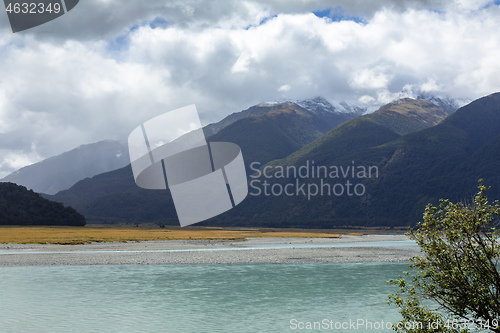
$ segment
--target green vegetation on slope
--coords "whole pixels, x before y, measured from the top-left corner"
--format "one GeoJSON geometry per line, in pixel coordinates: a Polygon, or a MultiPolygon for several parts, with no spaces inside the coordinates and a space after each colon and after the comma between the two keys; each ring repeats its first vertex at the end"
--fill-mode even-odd
{"type": "Polygon", "coordinates": [[[390,103],[382,107],[373,113],[365,117],[368,117],[377,123],[386,127],[399,134],[403,135],[418,131],[436,125],[448,116],[445,110],[426,100],[420,99],[417,100],[406,98],[396,102],[390,103]]]}
{"type": "MultiPolygon", "coordinates": [[[[68,190],[62,191],[53,196],[46,196],[47,198],[70,205],[86,216],[88,222],[108,223],[131,222],[137,223],[146,222],[152,222],[160,224],[178,224],[175,208],[169,191],[144,190],[135,185],[130,166],[121,169],[95,176],[81,181],[68,190]]],[[[293,103],[285,103],[270,107],[263,108],[266,112],[260,115],[250,115],[231,124],[210,137],[207,141],[226,141],[238,144],[242,150],[247,170],[252,162],[259,162],[263,164],[275,159],[284,157],[317,138],[327,131],[343,117],[336,115],[325,115],[321,118],[293,103]]]]}
{"type": "MultiPolygon", "coordinates": [[[[394,226],[413,225],[420,221],[422,211],[428,202],[435,203],[442,197],[452,200],[467,200],[471,195],[470,188],[479,177],[490,183],[500,183],[500,175],[497,171],[500,163],[500,94],[494,94],[475,101],[460,109],[437,125],[401,136],[395,127],[380,123],[368,115],[346,122],[286,157],[282,151],[294,147],[307,127],[301,122],[311,125],[309,114],[285,105],[270,113],[241,120],[220,131],[212,140],[235,142],[241,145],[246,164],[255,160],[272,167],[283,166],[301,167],[308,162],[320,166],[350,166],[377,167],[377,177],[366,179],[351,176],[325,179],[330,185],[350,183],[363,185],[366,191],[363,195],[317,195],[309,198],[300,193],[290,196],[282,194],[278,196],[250,195],[234,209],[203,223],[204,225],[327,228],[346,226],[394,226]],[[282,159],[272,161],[274,155],[282,159]]],[[[130,167],[82,181],[69,190],[58,194],[52,198],[75,207],[91,221],[112,222],[134,221],[138,222],[177,223],[175,209],[168,191],[149,191],[138,188],[134,183],[130,167]]],[[[267,181],[281,185],[295,183],[296,179],[271,179],[267,181]]],[[[403,109],[399,103],[396,109],[400,114],[413,116],[407,107],[411,103],[407,101],[403,109]]],[[[298,179],[303,184],[320,184],[320,179],[298,179]]],[[[429,114],[421,119],[431,119],[432,107],[423,108],[418,101],[418,108],[427,110],[429,114]]],[[[494,189],[490,194],[495,198],[500,198],[500,190],[494,189]]]]}
{"type": "MultiPolygon", "coordinates": [[[[269,167],[301,167],[308,161],[318,166],[361,166],[365,167],[376,166],[378,170],[378,177],[360,179],[352,176],[323,179],[332,186],[349,181],[353,184],[361,184],[367,191],[362,195],[318,195],[308,198],[302,193],[291,195],[249,196],[242,204],[212,223],[220,225],[227,225],[245,223],[244,218],[250,219],[249,225],[253,223],[266,223],[270,226],[319,227],[330,227],[348,225],[360,225],[365,226],[384,225],[395,226],[416,224],[421,219],[421,213],[427,202],[435,203],[442,197],[454,200],[467,200],[471,195],[470,188],[479,177],[490,183],[499,183],[500,149],[500,94],[494,94],[478,100],[460,109],[434,127],[402,136],[398,135],[367,117],[361,117],[345,123],[287,158],[269,163],[269,167]]],[[[274,179],[267,179],[270,185],[276,184],[277,188],[296,182],[296,178],[274,179]]],[[[298,179],[303,184],[320,187],[321,179],[298,179]]],[[[500,191],[494,189],[491,194],[495,198],[500,198],[500,191]]],[[[259,180],[262,184],[266,179],[262,176],[259,180]]]]}

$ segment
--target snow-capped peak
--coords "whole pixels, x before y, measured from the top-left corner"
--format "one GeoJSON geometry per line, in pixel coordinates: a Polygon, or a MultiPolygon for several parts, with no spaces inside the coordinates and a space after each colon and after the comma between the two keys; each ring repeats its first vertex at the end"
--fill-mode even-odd
{"type": "Polygon", "coordinates": [[[322,113],[334,113],[338,114],[347,113],[356,113],[361,114],[366,112],[366,108],[351,105],[345,102],[340,102],[333,104],[324,98],[320,96],[308,99],[296,100],[278,100],[262,102],[257,106],[267,107],[285,103],[294,103],[307,110],[315,114],[322,113]]]}
{"type": "Polygon", "coordinates": [[[362,108],[357,106],[351,105],[343,101],[333,104],[328,101],[322,97],[315,97],[315,98],[296,101],[294,102],[311,112],[316,113],[326,112],[333,113],[357,113],[361,114],[366,111],[366,108],[362,108]]]}

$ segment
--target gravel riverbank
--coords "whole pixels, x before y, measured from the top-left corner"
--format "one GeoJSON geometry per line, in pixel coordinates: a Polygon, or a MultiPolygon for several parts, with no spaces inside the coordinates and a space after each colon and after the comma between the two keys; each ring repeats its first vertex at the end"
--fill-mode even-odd
{"type": "Polygon", "coordinates": [[[180,241],[153,241],[134,243],[96,243],[81,245],[15,244],[0,244],[0,266],[59,265],[111,265],[134,264],[222,264],[255,263],[292,263],[315,262],[396,262],[407,261],[413,256],[419,254],[419,248],[408,240],[405,235],[365,235],[363,236],[345,236],[337,239],[315,238],[252,238],[242,241],[198,240],[180,241]]]}

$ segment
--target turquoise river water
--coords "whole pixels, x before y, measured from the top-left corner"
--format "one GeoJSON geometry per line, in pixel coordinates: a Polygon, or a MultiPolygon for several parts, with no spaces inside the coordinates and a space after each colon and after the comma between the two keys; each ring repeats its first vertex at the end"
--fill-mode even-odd
{"type": "Polygon", "coordinates": [[[207,265],[190,265],[54,266],[0,267],[0,332],[51,332],[183,332],[242,332],[390,332],[385,323],[397,321],[399,316],[396,308],[387,304],[387,297],[395,288],[386,284],[387,280],[395,278],[408,268],[406,263],[353,263],[303,264],[207,265]]]}

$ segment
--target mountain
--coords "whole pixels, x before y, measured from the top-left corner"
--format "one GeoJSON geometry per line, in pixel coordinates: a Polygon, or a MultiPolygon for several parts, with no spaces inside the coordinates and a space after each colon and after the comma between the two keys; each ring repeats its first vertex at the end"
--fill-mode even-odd
{"type": "MultiPolygon", "coordinates": [[[[351,164],[353,159],[381,167],[389,154],[395,149],[393,145],[405,136],[397,133],[404,119],[413,120],[413,126],[428,127],[438,122],[443,116],[443,110],[426,101],[412,100],[405,100],[383,107],[377,112],[347,121],[317,138],[321,134],[327,131],[328,126],[313,113],[294,103],[284,103],[274,105],[259,116],[251,115],[227,126],[216,134],[208,138],[208,141],[224,141],[235,142],[241,147],[249,174],[255,172],[248,166],[253,162],[259,162],[258,166],[270,165],[299,166],[310,161],[315,161],[317,165],[351,164]]],[[[151,191],[140,189],[135,185],[130,166],[106,173],[81,181],[68,190],[60,192],[49,198],[72,206],[85,215],[89,221],[110,222],[149,222],[177,224],[175,209],[168,191],[151,191]]],[[[312,202],[303,198],[283,197],[281,201],[249,196],[244,202],[230,212],[204,223],[208,225],[270,225],[291,226],[292,220],[307,221],[302,226],[312,227],[322,225],[319,221],[328,221],[331,225],[331,217],[339,219],[339,216],[331,216],[322,215],[325,208],[333,205],[319,200],[312,202]],[[308,210],[308,205],[313,211],[308,210]]]]}
{"type": "MultiPolygon", "coordinates": [[[[51,199],[74,207],[91,221],[124,221],[129,220],[154,221],[160,223],[167,223],[177,217],[168,191],[151,191],[141,189],[135,185],[130,166],[102,174],[80,181],[69,189],[47,197],[51,199]]],[[[250,164],[256,162],[264,164],[272,160],[284,157],[316,139],[332,128],[333,124],[294,103],[283,103],[269,108],[264,108],[265,112],[258,116],[254,114],[239,120],[221,129],[218,133],[206,139],[210,141],[226,141],[238,144],[242,150],[247,172],[250,164]]]]}
{"type": "Polygon", "coordinates": [[[123,167],[130,163],[127,144],[121,142],[106,140],[99,142],[80,146],[77,148],[59,155],[49,158],[37,163],[24,167],[0,180],[0,182],[10,182],[25,186],[30,189],[36,192],[50,194],[54,194],[62,190],[68,189],[77,182],[85,178],[94,176],[98,174],[123,167]]]}
{"type": "Polygon", "coordinates": [[[286,165],[293,165],[307,159],[324,162],[360,150],[380,145],[396,139],[401,135],[410,133],[436,125],[448,115],[443,109],[428,101],[405,98],[389,103],[373,113],[350,120],[331,130],[320,138],[288,156],[282,161],[272,161],[271,165],[282,163],[286,165]]]}
{"type": "Polygon", "coordinates": [[[479,99],[461,108],[434,126],[404,135],[398,135],[394,130],[376,123],[376,118],[360,117],[345,123],[283,160],[269,162],[266,176],[260,174],[264,170],[256,170],[251,188],[252,195],[226,215],[205,223],[207,225],[251,225],[258,223],[269,226],[308,227],[329,227],[351,225],[413,225],[421,219],[426,203],[436,204],[441,197],[456,201],[470,200],[476,191],[477,180],[483,178],[486,185],[493,185],[489,193],[490,199],[500,199],[500,175],[497,171],[500,165],[500,92],[479,99]],[[292,195],[276,194],[287,185],[296,190],[292,195]],[[291,174],[283,175],[285,171],[302,169],[304,176],[291,174]],[[298,191],[299,186],[303,186],[303,191],[298,191]]]}
{"type": "Polygon", "coordinates": [[[285,157],[290,154],[316,139],[333,128],[340,119],[336,117],[329,122],[327,117],[321,117],[305,109],[294,103],[284,103],[275,105],[271,108],[263,108],[267,111],[259,116],[254,114],[239,120],[224,128],[217,133],[208,138],[209,141],[226,141],[238,144],[242,150],[246,166],[254,162],[258,162],[264,164],[272,160],[285,157]]]}
{"type": "Polygon", "coordinates": [[[21,186],[11,183],[0,183],[0,225],[45,225],[84,226],[86,223],[85,218],[70,207],[64,207],[61,203],[52,202],[42,197],[38,194],[21,186]]]}
{"type": "Polygon", "coordinates": [[[418,92],[414,98],[418,100],[421,99],[426,100],[431,102],[437,106],[441,107],[447,114],[451,114],[460,108],[472,102],[472,100],[468,98],[452,98],[448,96],[443,96],[437,95],[427,92],[418,92]]]}
{"type": "MultiPolygon", "coordinates": [[[[206,137],[212,136],[212,141],[232,141],[238,143],[245,152],[246,160],[265,163],[273,159],[285,157],[335,127],[366,112],[366,109],[341,102],[335,106],[322,97],[295,101],[261,103],[246,110],[230,115],[218,123],[207,125],[204,129],[206,137]],[[223,134],[218,133],[228,126],[242,119],[247,119],[223,134]]],[[[79,180],[126,166],[129,162],[127,145],[121,142],[108,140],[81,146],[73,150],[23,168],[3,178],[0,182],[13,182],[27,187],[41,193],[52,194],[69,188],[79,180]]],[[[398,115],[397,111],[390,115],[376,111],[377,122],[389,126],[398,126],[396,133],[403,134],[432,125],[432,120],[423,126],[419,119],[412,119],[413,115],[398,115]]],[[[424,106],[423,99],[428,100],[444,109],[445,115],[455,111],[459,104],[459,100],[420,93],[422,108],[433,109],[428,105],[424,106]]],[[[392,102],[391,111],[410,103],[408,99],[392,102]]],[[[409,105],[409,110],[416,110],[419,105],[409,105]]],[[[443,117],[439,115],[438,121],[443,117]]]]}
{"type": "Polygon", "coordinates": [[[214,135],[224,128],[234,123],[239,120],[252,116],[260,117],[272,110],[282,108],[282,105],[288,105],[293,104],[312,113],[325,122],[331,129],[343,122],[361,115],[366,109],[355,107],[350,107],[347,103],[343,103],[344,107],[335,107],[325,99],[321,97],[315,97],[315,98],[297,101],[265,102],[251,107],[245,110],[231,114],[220,121],[216,123],[210,124],[204,127],[204,132],[206,137],[214,135]]]}
{"type": "Polygon", "coordinates": [[[221,142],[232,142],[238,144],[243,153],[245,164],[248,171],[248,165],[255,161],[262,163],[266,163],[274,159],[284,157],[298,149],[302,146],[295,138],[284,131],[274,122],[270,118],[265,116],[261,117],[252,115],[247,118],[241,119],[225,128],[216,134],[209,137],[208,141],[221,142]]]}
{"type": "MultiPolygon", "coordinates": [[[[288,102],[269,105],[257,105],[243,111],[230,115],[220,122],[206,126],[204,130],[207,137],[217,133],[212,140],[223,141],[233,141],[227,138],[235,138],[235,142],[245,147],[249,160],[264,162],[274,159],[283,157],[312,141],[339,124],[356,116],[354,111],[338,111],[327,101],[319,97],[309,100],[302,101],[307,108],[300,107],[297,103],[288,102]],[[218,134],[224,129],[239,120],[248,119],[225,133],[218,134]],[[245,141],[245,135],[249,135],[255,142],[245,141]]],[[[0,182],[12,182],[26,187],[40,193],[51,194],[68,189],[80,180],[124,167],[129,163],[128,148],[126,143],[116,141],[106,140],[100,142],[84,145],[72,150],[20,169],[0,180],[0,182]]]]}
{"type": "Polygon", "coordinates": [[[97,223],[119,223],[123,222],[136,223],[149,222],[174,225],[178,224],[177,216],[170,192],[166,190],[146,190],[138,187],[135,183],[131,167],[128,165],[122,168],[82,180],[67,190],[62,191],[54,195],[43,195],[48,199],[63,203],[74,208],[85,216],[88,222],[97,223]]]}
{"type": "Polygon", "coordinates": [[[304,108],[313,113],[318,114],[324,113],[345,114],[349,114],[360,115],[366,113],[367,109],[362,107],[351,105],[345,102],[339,102],[337,106],[335,106],[323,98],[318,96],[311,99],[307,99],[294,101],[296,104],[304,108]]]}
{"type": "Polygon", "coordinates": [[[452,113],[450,109],[447,111],[441,107],[425,99],[416,99],[404,98],[390,103],[382,107],[378,110],[371,114],[366,116],[372,119],[377,123],[386,127],[401,135],[408,134],[414,132],[436,125],[450,114],[452,113]]]}

